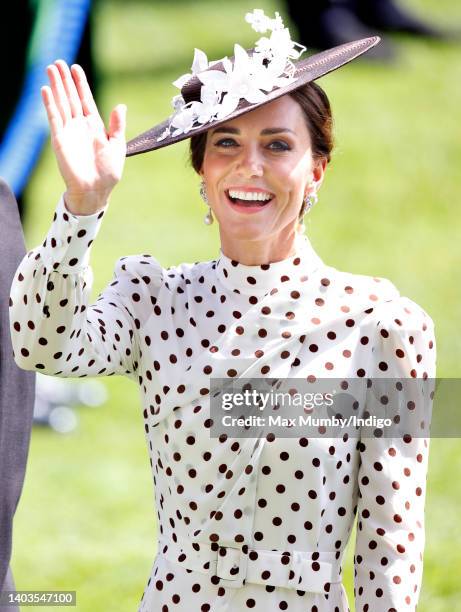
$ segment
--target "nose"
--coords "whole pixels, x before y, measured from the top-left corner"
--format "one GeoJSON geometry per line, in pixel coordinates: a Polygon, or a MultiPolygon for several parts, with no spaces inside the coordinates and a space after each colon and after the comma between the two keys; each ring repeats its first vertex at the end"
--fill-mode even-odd
{"type": "Polygon", "coordinates": [[[237,160],[237,170],[239,174],[246,178],[263,176],[264,172],[264,165],[263,160],[256,146],[251,146],[243,147],[242,145],[242,150],[237,160]]]}

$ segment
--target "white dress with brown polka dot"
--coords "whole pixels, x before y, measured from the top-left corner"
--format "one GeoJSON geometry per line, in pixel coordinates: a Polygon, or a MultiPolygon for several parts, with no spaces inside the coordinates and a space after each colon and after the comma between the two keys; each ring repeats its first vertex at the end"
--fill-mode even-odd
{"type": "Polygon", "coordinates": [[[10,305],[11,332],[16,362],[22,368],[62,377],[126,375],[139,386],[156,498],[158,522],[158,551],[138,611],[159,612],[239,611],[346,612],[349,608],[341,577],[341,563],[356,514],[358,518],[354,560],[356,610],[372,612],[414,610],[420,593],[424,544],[424,507],[428,452],[428,438],[348,437],[248,438],[210,437],[209,377],[375,378],[435,378],[435,343],[433,321],[421,307],[400,293],[389,280],[339,271],[323,263],[305,236],[297,238],[296,255],[270,265],[248,266],[232,261],[221,252],[214,261],[182,264],[165,270],[151,255],[122,257],[116,264],[114,279],[93,304],[87,304],[92,284],[89,251],[105,212],[77,217],[66,210],[62,197],[45,242],[25,255],[12,282],[10,305]]]}

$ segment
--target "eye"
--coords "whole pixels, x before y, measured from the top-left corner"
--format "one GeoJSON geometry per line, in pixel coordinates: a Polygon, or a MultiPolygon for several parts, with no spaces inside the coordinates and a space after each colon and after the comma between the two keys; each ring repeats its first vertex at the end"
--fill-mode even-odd
{"type": "MultiPolygon", "coordinates": [[[[287,151],[292,149],[285,141],[277,140],[272,142],[267,146],[274,151],[287,151]]],[[[215,144],[215,146],[226,148],[229,148],[233,146],[239,146],[233,138],[225,138],[218,140],[215,144]]]]}
{"type": "Polygon", "coordinates": [[[276,141],[271,142],[269,146],[274,150],[281,151],[287,151],[291,149],[291,148],[287,143],[283,141],[278,140],[276,141]],[[280,146],[273,147],[271,146],[274,145],[278,145],[280,146]]]}
{"type": "Polygon", "coordinates": [[[223,143],[235,143],[235,140],[231,138],[223,138],[216,142],[215,146],[221,146],[226,148],[230,146],[229,145],[223,143]]]}

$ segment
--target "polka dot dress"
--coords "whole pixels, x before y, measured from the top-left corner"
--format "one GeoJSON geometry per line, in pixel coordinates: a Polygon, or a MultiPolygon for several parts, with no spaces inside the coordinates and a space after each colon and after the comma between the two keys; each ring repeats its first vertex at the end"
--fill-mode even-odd
{"type": "Polygon", "coordinates": [[[91,306],[88,302],[92,281],[89,252],[105,212],[79,217],[68,213],[61,198],[45,242],[24,256],[11,287],[10,310],[11,332],[16,362],[23,368],[62,377],[127,375],[139,386],[155,494],[158,523],[158,549],[139,607],[141,612],[241,611],[344,612],[350,609],[341,580],[341,563],[356,515],[358,520],[354,554],[355,610],[373,612],[415,610],[420,592],[424,544],[424,507],[428,454],[428,438],[365,438],[344,437],[250,438],[210,437],[210,378],[271,377],[315,378],[435,377],[435,345],[433,321],[419,305],[402,296],[389,280],[343,272],[324,264],[304,235],[297,238],[296,254],[282,261],[260,266],[244,266],[220,253],[216,259],[164,269],[152,255],[122,257],[116,264],[114,279],[91,306]]]}

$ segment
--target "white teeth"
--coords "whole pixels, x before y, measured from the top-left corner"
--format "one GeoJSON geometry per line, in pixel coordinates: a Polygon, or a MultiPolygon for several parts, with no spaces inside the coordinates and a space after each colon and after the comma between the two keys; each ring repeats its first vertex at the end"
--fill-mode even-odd
{"type": "Polygon", "coordinates": [[[272,195],[268,193],[258,192],[244,192],[229,190],[229,196],[232,198],[251,201],[266,201],[272,199],[272,195]]]}

